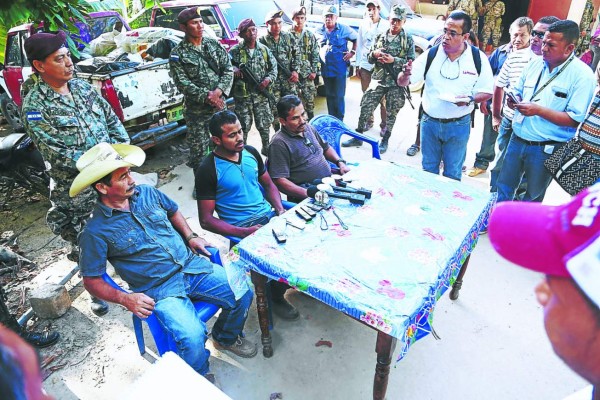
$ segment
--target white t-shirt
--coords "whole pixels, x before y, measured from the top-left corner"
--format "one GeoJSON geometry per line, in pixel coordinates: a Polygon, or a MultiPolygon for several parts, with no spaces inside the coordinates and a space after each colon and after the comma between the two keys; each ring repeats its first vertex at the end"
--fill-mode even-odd
{"type": "Polygon", "coordinates": [[[378,35],[387,31],[390,27],[389,21],[380,17],[380,21],[374,24],[370,18],[366,17],[361,23],[359,29],[357,43],[356,66],[371,71],[374,67],[374,65],[368,62],[368,55],[371,47],[378,35]]]}
{"type": "MultiPolygon", "coordinates": [[[[533,57],[537,57],[529,47],[527,48],[513,51],[509,53],[496,79],[495,86],[503,88],[511,88],[516,85],[524,69],[533,57]]],[[[502,115],[512,121],[514,114],[514,110],[507,106],[506,106],[506,96],[503,102],[502,115]]]]}
{"type": "MultiPolygon", "coordinates": [[[[473,96],[478,93],[484,93],[493,94],[494,79],[490,65],[485,54],[479,50],[481,59],[481,71],[478,76],[471,49],[467,47],[460,57],[452,61],[447,56],[442,46],[440,45],[427,73],[423,95],[422,105],[425,112],[433,118],[459,118],[471,113],[474,108],[473,104],[466,106],[459,106],[442,98],[461,96],[473,96]]],[[[417,58],[412,65],[411,83],[419,82],[424,79],[424,75],[428,51],[417,58]]]]}

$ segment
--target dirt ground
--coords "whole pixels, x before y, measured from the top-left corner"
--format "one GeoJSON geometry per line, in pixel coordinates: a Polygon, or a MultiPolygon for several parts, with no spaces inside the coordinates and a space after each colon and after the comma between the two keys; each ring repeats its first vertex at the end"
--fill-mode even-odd
{"type": "MultiPolygon", "coordinates": [[[[6,193],[6,188],[0,186],[0,229],[0,243],[34,263],[0,269],[0,282],[7,295],[7,303],[12,313],[20,318],[29,308],[29,293],[45,281],[58,281],[76,265],[65,257],[69,253],[70,245],[50,231],[45,222],[46,213],[50,206],[48,198],[41,195],[32,195],[22,188],[15,188],[10,194],[6,193]]],[[[88,356],[91,350],[83,343],[90,343],[88,336],[100,333],[91,325],[87,327],[75,325],[71,332],[60,329],[71,324],[65,322],[64,317],[55,321],[49,320],[40,320],[34,316],[28,323],[28,329],[42,330],[49,329],[59,329],[62,339],[54,346],[40,352],[44,372],[46,379],[55,371],[67,366],[76,366],[78,361],[88,356]]],[[[185,162],[188,152],[182,136],[147,151],[147,162],[136,170],[141,173],[157,172],[159,176],[159,186],[171,180],[174,176],[172,172],[173,168],[185,162]]],[[[71,298],[82,302],[82,308],[87,310],[87,293],[84,300],[76,299],[84,290],[79,278],[74,278],[75,285],[67,285],[71,298]]],[[[12,133],[10,126],[4,123],[0,125],[0,138],[12,133]]],[[[98,368],[103,369],[102,363],[98,362],[98,368]]],[[[100,378],[103,374],[94,374],[100,378]]],[[[118,337],[111,340],[119,341],[118,337]]],[[[71,316],[66,319],[75,319],[71,316]]]]}

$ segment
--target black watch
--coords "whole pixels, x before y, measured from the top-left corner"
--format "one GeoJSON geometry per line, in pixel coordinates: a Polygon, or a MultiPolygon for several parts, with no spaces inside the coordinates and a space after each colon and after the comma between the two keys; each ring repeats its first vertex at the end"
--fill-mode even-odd
{"type": "Polygon", "coordinates": [[[473,104],[475,101],[474,96],[468,96],[470,100],[468,104],[469,105],[473,104]]]}
{"type": "Polygon", "coordinates": [[[336,161],[336,165],[340,166],[338,165],[341,163],[347,164],[345,163],[347,163],[345,159],[341,158],[338,158],[336,161]]]}
{"type": "Polygon", "coordinates": [[[198,238],[200,236],[197,233],[193,232],[190,234],[185,238],[186,242],[188,242],[192,239],[194,238],[198,238]]]}

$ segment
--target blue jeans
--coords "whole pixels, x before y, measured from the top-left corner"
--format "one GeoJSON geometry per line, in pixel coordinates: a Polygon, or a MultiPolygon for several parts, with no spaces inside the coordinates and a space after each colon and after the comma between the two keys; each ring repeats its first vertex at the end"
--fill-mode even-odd
{"type": "Polygon", "coordinates": [[[497,182],[504,160],[505,154],[505,150],[512,135],[513,130],[512,127],[512,121],[505,117],[502,117],[501,123],[499,127],[497,139],[499,150],[499,152],[496,158],[496,163],[491,171],[490,175],[490,180],[491,192],[497,192],[497,182]]]}
{"type": "Polygon", "coordinates": [[[323,77],[326,93],[326,99],[328,110],[328,114],[333,116],[343,121],[345,113],[345,100],[344,100],[346,88],[346,75],[339,77],[323,77]]]}
{"type": "Polygon", "coordinates": [[[440,161],[444,161],[444,167],[443,176],[460,181],[462,174],[462,166],[465,160],[467,145],[470,133],[471,116],[468,114],[456,121],[448,123],[443,123],[430,117],[424,113],[421,120],[422,166],[424,170],[435,174],[439,174],[440,161]]]}
{"type": "Polygon", "coordinates": [[[507,146],[503,165],[499,175],[497,184],[498,194],[498,202],[503,201],[512,201],[515,197],[516,192],[523,177],[527,179],[527,188],[522,201],[543,202],[546,190],[552,179],[551,175],[544,166],[544,161],[552,155],[544,152],[545,146],[531,145],[525,143],[518,139],[517,135],[513,135],[507,146]]]}
{"type": "Polygon", "coordinates": [[[495,157],[495,145],[498,134],[493,128],[492,122],[492,118],[491,114],[489,114],[484,116],[484,121],[483,136],[480,151],[476,155],[474,167],[480,168],[486,170],[493,161],[495,157]]]}
{"type": "Polygon", "coordinates": [[[249,291],[241,298],[237,302],[227,280],[225,269],[220,266],[215,265],[212,273],[192,274],[184,274],[187,297],[168,297],[157,302],[155,306],[154,313],[165,330],[170,334],[177,346],[177,354],[196,371],[203,375],[209,371],[209,359],[210,353],[205,347],[207,336],[206,326],[197,316],[192,301],[199,300],[218,305],[223,309],[213,327],[212,332],[213,339],[223,345],[230,345],[234,343],[242,332],[253,297],[253,293],[249,291]]]}

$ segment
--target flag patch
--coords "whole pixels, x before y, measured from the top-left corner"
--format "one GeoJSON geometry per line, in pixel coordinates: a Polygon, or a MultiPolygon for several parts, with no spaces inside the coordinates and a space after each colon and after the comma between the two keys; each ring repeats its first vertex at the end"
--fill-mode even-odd
{"type": "Polygon", "coordinates": [[[27,112],[27,120],[30,121],[37,121],[42,119],[42,115],[41,112],[37,111],[33,111],[31,112],[27,112]]]}

